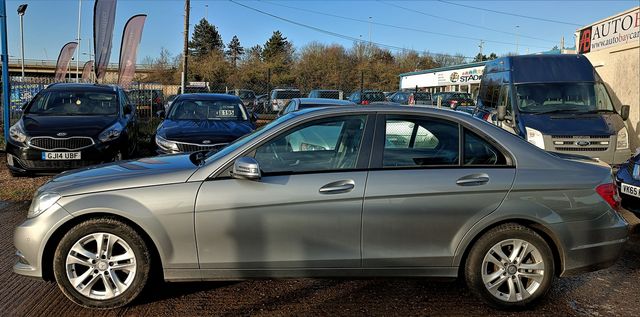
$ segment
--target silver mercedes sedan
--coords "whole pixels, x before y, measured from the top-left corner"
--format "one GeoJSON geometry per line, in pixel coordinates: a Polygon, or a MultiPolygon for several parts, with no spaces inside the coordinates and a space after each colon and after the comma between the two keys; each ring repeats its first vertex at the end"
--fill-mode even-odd
{"type": "Polygon", "coordinates": [[[42,186],[34,197],[25,222],[15,229],[16,255],[15,273],[56,282],[67,297],[79,305],[94,308],[113,308],[131,303],[154,275],[168,281],[198,281],[261,278],[330,277],[464,277],[472,291],[489,304],[501,308],[525,308],[545,296],[554,278],[609,267],[619,256],[628,236],[627,224],[618,213],[619,198],[610,167],[597,161],[548,153],[491,124],[454,111],[408,107],[373,106],[310,109],[288,114],[215,153],[198,152],[118,162],[64,173],[42,186]]]}

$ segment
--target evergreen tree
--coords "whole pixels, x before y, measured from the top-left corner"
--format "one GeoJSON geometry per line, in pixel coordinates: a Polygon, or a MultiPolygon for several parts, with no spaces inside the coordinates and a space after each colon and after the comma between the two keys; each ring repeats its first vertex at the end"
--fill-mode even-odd
{"type": "Polygon", "coordinates": [[[263,60],[267,62],[271,62],[277,60],[281,60],[284,62],[290,62],[292,59],[292,55],[293,51],[292,44],[284,37],[280,31],[275,31],[271,37],[264,45],[262,52],[262,56],[263,60]]]}
{"type": "Polygon", "coordinates": [[[189,44],[191,55],[197,57],[203,57],[214,51],[222,52],[224,48],[224,45],[221,37],[216,27],[211,24],[205,19],[203,18],[194,28],[192,39],[189,44]]]}
{"type": "Polygon", "coordinates": [[[237,67],[237,60],[245,53],[244,49],[241,45],[239,40],[237,36],[234,35],[234,36],[227,46],[228,48],[226,52],[225,53],[230,59],[234,68],[237,67]]]}

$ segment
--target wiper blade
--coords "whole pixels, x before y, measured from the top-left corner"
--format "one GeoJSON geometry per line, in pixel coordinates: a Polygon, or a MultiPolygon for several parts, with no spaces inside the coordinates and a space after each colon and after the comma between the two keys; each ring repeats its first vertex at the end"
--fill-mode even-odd
{"type": "Polygon", "coordinates": [[[604,112],[611,113],[615,112],[614,110],[604,109],[595,109],[597,110],[592,110],[580,112],[580,114],[591,114],[604,112]]]}
{"type": "Polygon", "coordinates": [[[572,108],[568,109],[555,109],[546,111],[538,112],[534,112],[533,114],[537,115],[555,113],[578,113],[577,108],[572,108]]]}

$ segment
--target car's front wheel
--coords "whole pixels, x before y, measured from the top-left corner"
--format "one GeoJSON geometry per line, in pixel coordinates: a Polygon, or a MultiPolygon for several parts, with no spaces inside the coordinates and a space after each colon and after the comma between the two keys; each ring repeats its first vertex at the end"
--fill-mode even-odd
{"type": "Polygon", "coordinates": [[[127,304],[137,297],[144,287],[148,279],[150,268],[150,256],[147,246],[136,230],[124,223],[110,218],[100,218],[85,221],[73,227],[63,237],[57,247],[54,258],[54,273],[57,283],[64,294],[75,303],[85,307],[103,309],[119,307],[127,304]]]}
{"type": "Polygon", "coordinates": [[[528,307],[545,295],[550,288],[554,275],[554,260],[552,252],[546,241],[537,233],[529,228],[516,224],[505,224],[490,230],[478,239],[470,251],[465,265],[465,277],[471,290],[493,306],[502,309],[520,309],[528,307]]]}

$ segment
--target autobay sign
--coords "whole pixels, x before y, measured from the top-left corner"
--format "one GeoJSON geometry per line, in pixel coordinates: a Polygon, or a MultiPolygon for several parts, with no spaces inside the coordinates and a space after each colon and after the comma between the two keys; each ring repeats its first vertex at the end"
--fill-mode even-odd
{"type": "Polygon", "coordinates": [[[611,18],[597,23],[578,31],[578,49],[579,53],[583,54],[609,48],[618,45],[640,41],[640,8],[635,8],[611,18]]]}

